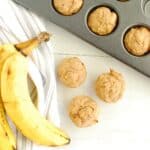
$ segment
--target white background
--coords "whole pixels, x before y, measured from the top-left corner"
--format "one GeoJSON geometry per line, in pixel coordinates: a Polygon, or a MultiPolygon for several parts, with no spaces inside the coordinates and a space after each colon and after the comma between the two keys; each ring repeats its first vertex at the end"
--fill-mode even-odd
{"type": "MultiPolygon", "coordinates": [[[[59,107],[61,122],[61,127],[68,131],[72,141],[69,145],[62,148],[55,148],[53,149],[70,150],[110,150],[126,150],[130,149],[149,150],[150,148],[150,78],[147,77],[141,74],[124,64],[120,62],[96,48],[92,46],[71,34],[59,27],[51,23],[45,21],[46,26],[48,31],[53,34],[51,41],[54,47],[54,52],[56,67],[61,60],[66,57],[76,56],[80,58],[85,64],[87,68],[88,75],[85,83],[80,87],[76,89],[70,89],[63,86],[57,79],[57,87],[58,95],[59,107]],[[77,95],[88,95],[92,97],[98,104],[100,108],[99,124],[88,128],[81,129],[76,127],[71,121],[68,116],[67,107],[71,99],[77,95]],[[94,83],[97,77],[104,72],[108,72],[110,68],[114,69],[122,73],[125,79],[126,83],[126,90],[122,99],[118,102],[114,104],[108,104],[102,101],[95,95],[94,88],[94,83]]],[[[148,69],[150,69],[150,64],[147,64],[148,69]]]]}
{"type": "MultiPolygon", "coordinates": [[[[64,87],[57,79],[58,94],[58,98],[62,125],[61,126],[66,129],[72,138],[72,141],[70,145],[65,147],[65,150],[94,150],[103,149],[101,150],[110,149],[114,149],[118,150],[123,149],[150,149],[150,78],[147,77],[139,73],[133,69],[115,59],[96,48],[76,37],[70,33],[59,27],[51,23],[46,22],[47,30],[54,35],[51,40],[54,46],[54,52],[56,67],[61,60],[66,57],[76,56],[80,58],[85,64],[87,68],[88,74],[86,82],[80,87],[76,89],[72,89],[64,87]],[[77,95],[88,95],[92,97],[98,104],[100,108],[99,123],[93,127],[82,129],[77,128],[69,119],[67,111],[67,107],[71,99],[77,95]],[[94,83],[97,77],[104,72],[108,72],[110,67],[122,73],[124,76],[126,83],[126,90],[122,99],[118,102],[114,104],[108,104],[102,101],[95,95],[94,88],[94,83]]],[[[148,69],[150,69],[148,63],[147,65],[148,69]]]]}

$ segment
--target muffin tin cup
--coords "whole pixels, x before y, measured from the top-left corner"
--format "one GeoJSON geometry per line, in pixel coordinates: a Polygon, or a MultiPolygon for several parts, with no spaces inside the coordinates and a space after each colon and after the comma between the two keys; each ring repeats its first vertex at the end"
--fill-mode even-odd
{"type": "Polygon", "coordinates": [[[146,75],[150,77],[150,69],[146,67],[150,64],[150,54],[140,57],[135,56],[128,53],[124,46],[123,41],[124,36],[127,30],[133,26],[143,25],[149,27],[150,27],[150,20],[145,11],[145,6],[147,10],[149,6],[149,4],[148,0],[131,0],[123,2],[115,0],[110,0],[109,2],[105,0],[84,0],[84,3],[82,7],[79,12],[71,16],[64,16],[57,12],[53,6],[52,4],[52,0],[13,0],[15,1],[23,6],[32,10],[49,20],[75,34],[81,38],[92,44],[98,48],[102,49],[102,50],[120,60],[136,69],[146,75]],[[105,36],[101,36],[94,33],[90,30],[87,24],[87,19],[88,15],[92,9],[97,7],[99,6],[107,6],[116,12],[119,20],[116,28],[112,33],[105,36]],[[147,5],[148,2],[148,7],[147,5]]]}

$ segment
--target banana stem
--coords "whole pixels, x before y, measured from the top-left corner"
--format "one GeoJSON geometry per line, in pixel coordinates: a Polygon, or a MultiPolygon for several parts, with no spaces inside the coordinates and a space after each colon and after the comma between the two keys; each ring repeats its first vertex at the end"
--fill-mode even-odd
{"type": "Polygon", "coordinates": [[[17,44],[14,45],[16,49],[20,52],[25,56],[26,56],[30,55],[33,49],[39,46],[42,42],[46,42],[49,41],[50,37],[50,34],[46,32],[41,32],[38,36],[33,38],[30,40],[17,44]]]}

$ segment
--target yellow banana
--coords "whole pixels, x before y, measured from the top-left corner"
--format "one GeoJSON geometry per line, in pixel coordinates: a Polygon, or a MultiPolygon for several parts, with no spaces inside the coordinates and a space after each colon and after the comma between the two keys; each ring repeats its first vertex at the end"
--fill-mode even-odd
{"type": "MultiPolygon", "coordinates": [[[[21,51],[23,51],[27,54],[29,51],[26,51],[26,47],[28,47],[28,50],[29,50],[35,47],[43,41],[46,40],[48,40],[49,35],[46,33],[44,32],[39,35],[39,36],[32,39],[26,42],[25,42],[18,44],[15,45],[11,44],[0,45],[0,69],[1,71],[1,67],[4,61],[15,52],[18,50],[21,51]],[[30,45],[30,49],[29,48],[30,45]]],[[[1,99],[1,92],[0,95],[0,150],[15,150],[16,148],[16,139],[9,125],[5,115],[5,111],[4,106],[1,99]]]]}
{"type": "Polygon", "coordinates": [[[8,137],[5,131],[5,129],[1,124],[0,126],[0,149],[3,150],[16,150],[11,144],[9,141],[8,137]]]}
{"type": "MultiPolygon", "coordinates": [[[[5,115],[5,111],[3,103],[1,97],[1,92],[0,95],[0,150],[15,150],[16,148],[16,139],[9,125],[5,115]]],[[[0,64],[0,70],[1,72],[1,67],[3,63],[6,59],[12,55],[12,54],[11,50],[9,54],[7,51],[6,51],[2,49],[0,49],[0,57],[1,55],[0,64]]]]}
{"type": "Polygon", "coordinates": [[[14,53],[3,62],[2,68],[0,74],[0,78],[1,82],[0,83],[2,100],[6,111],[8,115],[12,120],[15,124],[16,126],[23,134],[25,136],[31,140],[39,144],[50,146],[57,146],[61,145],[68,144],[70,141],[69,137],[60,129],[56,127],[50,122],[43,118],[33,104],[30,97],[28,89],[27,80],[27,72],[28,62],[27,58],[23,56],[24,55],[28,55],[34,47],[38,46],[41,42],[47,40],[48,38],[49,37],[43,34],[27,42],[15,45],[15,48],[23,53],[24,54],[22,56],[19,52],[14,53]]]}

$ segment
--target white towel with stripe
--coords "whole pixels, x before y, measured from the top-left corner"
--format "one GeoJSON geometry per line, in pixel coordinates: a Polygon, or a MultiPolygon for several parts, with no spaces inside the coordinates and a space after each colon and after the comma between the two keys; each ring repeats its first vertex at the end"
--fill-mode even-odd
{"type": "MultiPolygon", "coordinates": [[[[38,49],[33,52],[30,58],[29,69],[29,75],[31,79],[29,79],[29,87],[31,96],[33,101],[36,101],[38,97],[38,106],[37,106],[42,115],[43,115],[48,119],[54,121],[59,127],[59,123],[60,123],[57,105],[56,89],[56,85],[54,71],[54,60],[52,52],[53,48],[50,42],[46,43],[43,43],[38,49]],[[32,81],[32,79],[34,81],[34,85],[32,81]]],[[[42,31],[46,30],[43,24],[43,20],[34,14],[19,6],[18,6],[10,0],[2,0],[0,6],[0,43],[8,43],[12,42],[15,43],[20,41],[24,41],[35,36],[42,31]]],[[[11,123],[16,134],[17,140],[17,150],[40,150],[53,149],[51,148],[45,147],[37,145],[28,140],[24,137],[23,138],[22,134],[17,131],[16,130],[13,124],[11,123]]]]}

